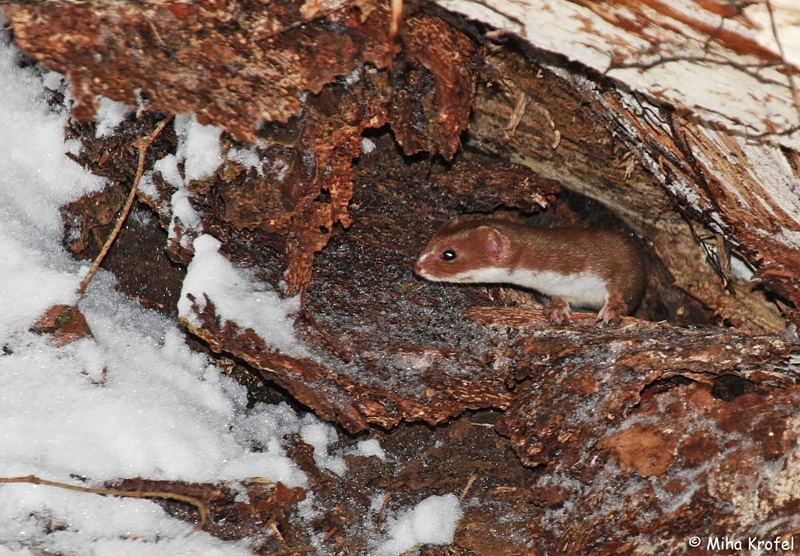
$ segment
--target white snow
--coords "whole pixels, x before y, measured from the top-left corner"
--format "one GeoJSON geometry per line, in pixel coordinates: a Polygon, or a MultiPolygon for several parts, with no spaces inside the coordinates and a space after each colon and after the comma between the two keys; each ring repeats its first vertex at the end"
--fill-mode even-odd
{"type": "Polygon", "coordinates": [[[218,251],[221,242],[209,235],[202,235],[194,241],[194,257],[188,268],[178,306],[180,316],[199,326],[200,320],[192,309],[192,303],[187,296],[192,293],[200,310],[206,307],[206,295],[213,303],[220,319],[235,321],[241,328],[249,327],[269,345],[285,353],[300,357],[307,357],[310,353],[293,334],[291,315],[299,310],[299,297],[281,299],[278,294],[263,287],[245,270],[236,268],[218,251]]]}
{"type": "Polygon", "coordinates": [[[330,450],[329,445],[337,441],[338,437],[335,429],[332,425],[322,422],[317,419],[308,419],[304,418],[304,423],[300,430],[300,434],[305,442],[314,448],[314,460],[318,467],[328,470],[339,476],[344,475],[347,469],[344,459],[340,456],[330,454],[330,450]]]}
{"type": "Polygon", "coordinates": [[[263,169],[261,157],[260,157],[254,146],[243,146],[239,147],[234,147],[230,148],[227,154],[228,159],[236,161],[247,169],[255,169],[260,176],[263,176],[263,169]]]}
{"type": "Polygon", "coordinates": [[[98,107],[96,115],[96,129],[95,134],[97,138],[106,137],[112,134],[114,130],[132,111],[125,105],[102,96],[98,100],[98,107]]]}
{"type": "Polygon", "coordinates": [[[175,117],[175,127],[179,140],[178,157],[185,159],[185,179],[187,183],[192,180],[201,179],[212,174],[222,163],[222,155],[220,151],[219,140],[222,129],[215,126],[205,126],[198,123],[195,116],[191,115],[179,115],[175,117]]]}
{"type": "Polygon", "coordinates": [[[0,233],[0,251],[2,258],[0,271],[0,340],[29,325],[48,308],[59,300],[68,303],[74,301],[73,293],[79,283],[78,266],[60,249],[52,249],[53,244],[59,245],[62,227],[58,207],[80,196],[83,192],[94,191],[102,188],[102,180],[85,174],[78,166],[64,155],[63,126],[65,115],[49,112],[41,80],[31,72],[17,69],[14,64],[15,52],[7,47],[4,35],[0,34],[0,106],[0,233]]]}
{"type": "Polygon", "coordinates": [[[748,264],[742,259],[734,255],[731,255],[731,273],[734,277],[743,279],[747,281],[751,281],[753,277],[754,273],[748,264]]]}
{"type": "Polygon", "coordinates": [[[363,72],[363,66],[358,66],[351,71],[340,79],[345,86],[350,87],[354,85],[359,82],[362,78],[363,72]]]}
{"type": "Polygon", "coordinates": [[[393,522],[389,528],[389,539],[379,546],[376,553],[379,556],[397,556],[416,546],[428,544],[439,545],[452,543],[456,527],[462,515],[461,505],[457,497],[453,493],[442,496],[430,496],[419,503],[412,509],[406,512],[393,522]]]}
{"type": "Polygon", "coordinates": [[[369,154],[375,151],[377,147],[374,141],[369,138],[365,137],[362,140],[361,152],[365,154],[369,154]]]}
{"type": "Polygon", "coordinates": [[[172,211],[172,220],[168,229],[169,240],[175,238],[178,227],[178,221],[183,232],[180,238],[181,245],[185,248],[189,248],[192,239],[200,233],[201,227],[200,218],[192,206],[189,199],[191,195],[187,186],[193,180],[201,179],[212,175],[223,162],[219,141],[222,130],[215,126],[205,126],[198,123],[194,114],[175,116],[173,124],[178,141],[176,153],[167,155],[155,162],[152,169],[143,175],[138,190],[158,202],[163,202],[153,180],[153,175],[159,173],[168,184],[176,189],[170,200],[172,211]],[[184,172],[179,169],[182,163],[184,172]]]}
{"type": "Polygon", "coordinates": [[[183,161],[183,159],[179,160],[177,156],[173,154],[168,154],[154,163],[152,173],[160,172],[165,181],[174,187],[178,188],[184,186],[184,180],[179,171],[178,164],[183,161]]]}
{"type": "Polygon", "coordinates": [[[147,500],[137,499],[118,499],[62,490],[47,486],[20,485],[14,484],[0,487],[0,554],[34,554],[23,548],[20,541],[24,541],[26,547],[35,546],[37,554],[45,553],[90,554],[99,556],[192,555],[242,556],[252,554],[243,543],[226,543],[204,534],[187,535],[187,525],[170,517],[158,506],[147,500]],[[55,529],[49,535],[37,534],[37,530],[48,527],[55,529]]]}
{"type": "Polygon", "coordinates": [[[387,460],[385,452],[377,439],[369,439],[358,442],[356,449],[350,452],[351,454],[366,457],[374,456],[383,461],[387,460]]]}

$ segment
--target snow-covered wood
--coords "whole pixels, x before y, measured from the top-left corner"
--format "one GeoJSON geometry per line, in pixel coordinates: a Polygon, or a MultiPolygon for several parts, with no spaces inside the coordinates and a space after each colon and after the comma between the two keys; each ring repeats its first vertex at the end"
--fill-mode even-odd
{"type": "Polygon", "coordinates": [[[534,46],[580,63],[618,81],[629,89],[643,93],[656,102],[665,102],[692,113],[705,122],[715,124],[748,138],[766,138],[795,147],[800,146],[799,119],[786,72],[788,64],[800,65],[800,4],[791,0],[771,0],[772,15],[765,1],[743,3],[718,0],[616,0],[605,2],[589,0],[437,0],[440,5],[519,36],[534,46]]]}

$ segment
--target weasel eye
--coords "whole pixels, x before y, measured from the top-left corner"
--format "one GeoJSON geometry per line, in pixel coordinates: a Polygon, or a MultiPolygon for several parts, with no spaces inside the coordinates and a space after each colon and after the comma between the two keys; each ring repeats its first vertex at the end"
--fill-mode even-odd
{"type": "Polygon", "coordinates": [[[441,259],[445,261],[451,261],[457,258],[457,254],[454,250],[450,249],[444,251],[441,256],[441,259]]]}

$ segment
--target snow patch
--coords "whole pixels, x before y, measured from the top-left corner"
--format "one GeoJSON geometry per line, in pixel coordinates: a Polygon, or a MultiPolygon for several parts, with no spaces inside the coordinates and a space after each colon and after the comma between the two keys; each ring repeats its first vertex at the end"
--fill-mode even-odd
{"type": "Polygon", "coordinates": [[[76,289],[80,280],[80,266],[61,249],[52,247],[60,244],[63,227],[59,207],[88,192],[100,190],[105,180],[87,174],[79,165],[65,155],[63,129],[68,115],[63,111],[55,111],[48,106],[41,76],[16,66],[17,51],[8,45],[7,35],[0,31],[0,163],[0,242],[3,262],[0,266],[0,341],[10,338],[17,330],[23,329],[55,303],[74,301],[76,289]]]}
{"type": "Polygon", "coordinates": [[[261,158],[256,150],[254,146],[245,146],[240,148],[231,147],[227,154],[228,159],[237,162],[248,169],[255,169],[259,176],[264,176],[261,158]]]}
{"type": "Polygon", "coordinates": [[[159,173],[167,184],[176,189],[169,201],[172,209],[172,219],[168,229],[168,238],[173,241],[181,230],[180,245],[188,250],[193,238],[202,231],[202,221],[190,202],[191,194],[187,187],[191,181],[211,176],[223,162],[219,141],[222,130],[214,126],[205,126],[198,123],[195,114],[183,114],[175,116],[173,124],[178,140],[176,153],[167,155],[155,162],[151,171],[146,172],[142,177],[139,188],[142,193],[157,201],[165,202],[153,179],[154,174],[159,173]]]}
{"type": "Polygon", "coordinates": [[[304,418],[304,423],[300,430],[300,434],[305,442],[314,448],[314,460],[318,467],[329,470],[339,476],[344,475],[347,469],[346,463],[342,457],[329,454],[329,445],[337,441],[338,437],[335,428],[331,425],[323,422],[309,415],[304,418]]]}
{"type": "Polygon", "coordinates": [[[95,135],[97,138],[106,137],[112,134],[115,129],[132,111],[127,106],[123,104],[104,97],[99,97],[98,102],[98,108],[95,115],[96,127],[95,135]]]}
{"type": "Polygon", "coordinates": [[[376,149],[376,143],[369,138],[363,137],[362,142],[361,153],[368,154],[374,152],[376,149]]]}
{"type": "Polygon", "coordinates": [[[309,351],[293,334],[293,320],[290,316],[299,310],[299,297],[281,299],[277,293],[268,290],[247,271],[236,267],[218,251],[221,244],[215,237],[204,234],[194,240],[194,256],[188,268],[178,306],[179,315],[198,327],[202,324],[192,307],[193,302],[187,296],[191,294],[200,311],[206,307],[206,296],[213,302],[218,316],[223,322],[227,320],[235,322],[242,328],[250,328],[270,346],[295,357],[310,357],[309,351]]]}
{"type": "Polygon", "coordinates": [[[185,161],[185,179],[186,183],[193,180],[205,178],[213,174],[223,161],[219,143],[221,128],[214,126],[208,126],[199,124],[194,113],[175,116],[174,127],[179,138],[178,157],[185,161]]]}
{"type": "Polygon", "coordinates": [[[370,439],[368,440],[364,440],[357,443],[356,449],[350,451],[348,454],[364,457],[376,456],[381,461],[386,461],[386,456],[385,452],[377,439],[370,439]]]}
{"type": "Polygon", "coordinates": [[[442,496],[430,496],[402,515],[390,525],[389,534],[389,539],[379,546],[375,554],[379,556],[399,556],[415,546],[428,544],[439,545],[451,544],[458,523],[463,513],[458,499],[453,493],[442,496]]]}

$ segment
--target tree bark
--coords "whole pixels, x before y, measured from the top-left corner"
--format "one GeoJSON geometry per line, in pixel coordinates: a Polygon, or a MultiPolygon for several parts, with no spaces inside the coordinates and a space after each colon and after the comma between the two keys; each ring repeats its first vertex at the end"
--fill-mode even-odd
{"type": "MultiPolygon", "coordinates": [[[[790,83],[796,51],[780,53],[771,38],[768,4],[615,1],[441,2],[497,28],[480,27],[426,2],[406,6],[399,36],[390,37],[391,8],[384,3],[366,0],[351,4],[270,5],[270,14],[259,3],[5,5],[17,43],[32,56],[69,76],[83,117],[92,116],[98,93],[135,106],[142,94],[153,111],[192,110],[224,129],[223,150],[257,138],[262,173],[228,159],[213,176],[189,184],[187,192],[207,234],[219,238],[230,261],[257,270],[259,279],[274,291],[302,295],[294,329],[315,354],[307,359],[278,352],[254,331],[217,315],[213,299],[196,300],[186,328],[215,352],[234,357],[323,417],[353,432],[414,421],[439,424],[475,409],[498,410],[497,429],[536,476],[526,493],[531,535],[514,547],[548,553],[683,553],[691,535],[786,537],[800,529],[800,488],[795,476],[800,431],[794,415],[800,395],[800,341],[794,328],[800,296],[800,202],[798,198],[797,112],[790,83]],[[597,326],[592,315],[578,314],[570,326],[552,327],[531,295],[502,288],[470,288],[420,282],[410,270],[417,253],[436,230],[456,213],[489,213],[500,209],[543,223],[626,225],[638,234],[650,268],[647,295],[640,311],[616,328],[597,326]],[[734,272],[730,252],[754,270],[760,287],[734,272]],[[372,155],[361,148],[365,133],[378,146],[372,155]],[[105,40],[110,25],[123,40],[105,40]]],[[[192,258],[191,233],[175,221],[170,201],[176,189],[154,174],[158,193],[141,196],[173,233],[169,248],[173,260],[186,265],[192,258]]],[[[87,131],[81,160],[89,167],[125,155],[126,140],[104,144],[87,131]]],[[[798,9],[785,7],[772,15],[781,36],[798,9]]],[[[465,533],[458,542],[477,551],[478,541],[465,533]]],[[[132,123],[118,133],[133,136],[142,131],[132,123]]],[[[483,526],[478,515],[462,531],[483,526]]]]}

